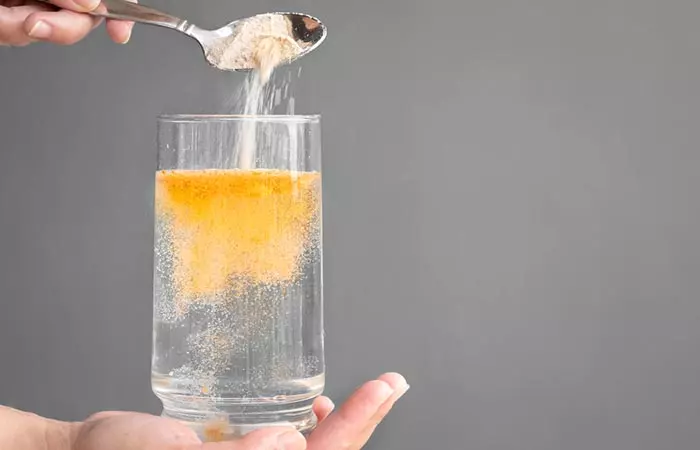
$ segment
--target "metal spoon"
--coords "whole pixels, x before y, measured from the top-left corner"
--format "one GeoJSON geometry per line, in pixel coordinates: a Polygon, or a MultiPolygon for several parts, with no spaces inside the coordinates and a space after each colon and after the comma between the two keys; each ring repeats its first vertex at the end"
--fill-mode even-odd
{"type": "Polygon", "coordinates": [[[102,0],[100,7],[88,14],[109,19],[124,20],[174,29],[194,38],[200,45],[209,64],[221,70],[238,71],[248,71],[254,69],[245,62],[246,58],[239,58],[234,62],[229,59],[229,64],[223,65],[215,55],[215,48],[219,47],[236,38],[236,34],[248,23],[263,16],[282,16],[289,22],[290,36],[298,46],[298,53],[286,61],[291,62],[317,48],[326,37],[327,29],[319,20],[309,15],[296,13],[282,13],[278,12],[259,15],[234,21],[216,30],[205,30],[187,21],[156,10],[152,8],[122,0],[102,0]]]}

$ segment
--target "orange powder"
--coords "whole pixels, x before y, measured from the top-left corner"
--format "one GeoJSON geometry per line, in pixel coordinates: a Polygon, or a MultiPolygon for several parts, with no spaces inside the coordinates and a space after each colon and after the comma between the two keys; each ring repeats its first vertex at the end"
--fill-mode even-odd
{"type": "Polygon", "coordinates": [[[157,172],[156,177],[156,212],[161,220],[167,221],[171,237],[174,279],[178,294],[186,299],[221,294],[238,282],[267,284],[292,281],[299,273],[301,259],[305,246],[318,228],[320,217],[320,174],[315,172],[298,172],[263,170],[176,170],[157,172]]]}
{"type": "Polygon", "coordinates": [[[219,421],[214,421],[205,425],[203,432],[204,436],[204,442],[222,442],[226,440],[227,434],[230,433],[228,421],[224,420],[217,420],[219,421]]]}

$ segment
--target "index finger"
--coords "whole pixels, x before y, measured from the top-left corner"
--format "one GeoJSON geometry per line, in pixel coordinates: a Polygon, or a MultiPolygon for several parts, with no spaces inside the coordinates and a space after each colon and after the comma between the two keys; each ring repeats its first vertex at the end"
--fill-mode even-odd
{"type": "MultiPolygon", "coordinates": [[[[108,20],[106,23],[106,28],[109,35],[111,39],[115,42],[120,44],[124,44],[128,42],[131,36],[132,31],[135,23],[129,21],[115,20],[108,20]]],[[[127,0],[133,3],[138,3],[137,0],[127,0]]]]}
{"type": "Polygon", "coordinates": [[[344,403],[336,413],[331,414],[328,418],[321,422],[308,439],[308,450],[337,450],[354,448],[357,440],[370,423],[381,407],[394,393],[394,389],[386,382],[382,380],[374,380],[366,383],[353,393],[349,399],[344,403]]]}
{"type": "Polygon", "coordinates": [[[378,378],[391,386],[394,392],[390,398],[384,402],[377,412],[370,420],[367,426],[359,435],[355,443],[354,449],[361,449],[369,440],[377,427],[391,410],[398,399],[405,394],[409,387],[404,377],[396,373],[387,373],[378,378]]]}

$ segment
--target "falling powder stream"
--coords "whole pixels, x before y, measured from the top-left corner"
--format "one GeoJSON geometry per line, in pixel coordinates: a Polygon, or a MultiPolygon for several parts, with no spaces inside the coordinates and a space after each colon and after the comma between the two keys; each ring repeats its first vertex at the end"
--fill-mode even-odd
{"type": "MultiPolygon", "coordinates": [[[[250,19],[241,23],[232,36],[223,39],[210,48],[208,56],[218,66],[224,68],[251,67],[255,69],[246,82],[243,93],[243,115],[269,114],[273,106],[265,102],[265,89],[275,68],[281,64],[293,59],[304,50],[293,36],[292,24],[285,15],[275,14],[264,14],[250,19]]],[[[254,122],[243,122],[236,147],[239,168],[245,170],[251,169],[255,167],[256,126],[254,122]]]]}

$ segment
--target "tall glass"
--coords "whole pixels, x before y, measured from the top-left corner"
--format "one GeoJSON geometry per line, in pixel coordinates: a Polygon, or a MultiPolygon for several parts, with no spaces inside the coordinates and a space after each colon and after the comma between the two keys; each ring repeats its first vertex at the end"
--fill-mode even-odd
{"type": "Polygon", "coordinates": [[[321,172],[320,118],[316,116],[166,116],[159,118],[155,206],[154,311],[152,370],[152,388],[163,404],[163,415],[188,423],[207,441],[229,440],[263,426],[291,425],[306,433],[316,426],[311,404],[324,388],[324,368],[322,282],[321,172]]]}

